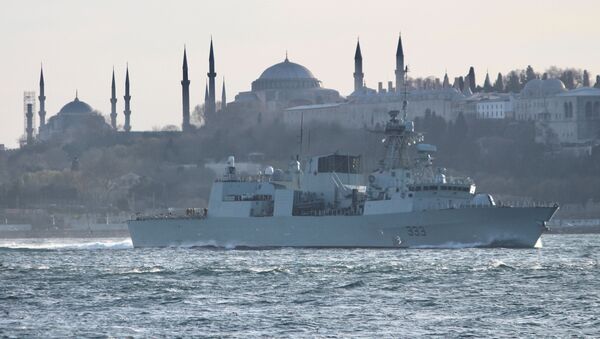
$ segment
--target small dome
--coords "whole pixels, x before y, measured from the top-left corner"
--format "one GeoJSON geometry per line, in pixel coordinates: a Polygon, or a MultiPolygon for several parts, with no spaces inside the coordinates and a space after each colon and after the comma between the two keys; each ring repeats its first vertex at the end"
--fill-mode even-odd
{"type": "Polygon", "coordinates": [[[92,107],[88,104],[84,102],[79,100],[77,96],[72,102],[70,102],[64,106],[63,106],[59,112],[59,114],[86,114],[93,113],[93,111],[92,107]]]}
{"type": "Polygon", "coordinates": [[[520,94],[522,94],[526,96],[539,96],[540,93],[541,95],[542,80],[538,79],[535,79],[528,82],[527,83],[524,87],[520,94]]]}
{"type": "Polygon", "coordinates": [[[305,67],[299,64],[291,62],[286,57],[285,61],[274,65],[266,69],[261,75],[258,79],[315,79],[314,75],[305,67]]]}
{"type": "Polygon", "coordinates": [[[543,97],[555,95],[566,91],[566,87],[562,81],[558,79],[549,79],[545,80],[535,79],[528,82],[520,93],[526,97],[543,97]]]}
{"type": "Polygon", "coordinates": [[[560,93],[566,91],[566,88],[564,84],[561,80],[557,79],[547,79],[549,80],[544,80],[543,83],[542,88],[545,95],[551,95],[560,93]]]}

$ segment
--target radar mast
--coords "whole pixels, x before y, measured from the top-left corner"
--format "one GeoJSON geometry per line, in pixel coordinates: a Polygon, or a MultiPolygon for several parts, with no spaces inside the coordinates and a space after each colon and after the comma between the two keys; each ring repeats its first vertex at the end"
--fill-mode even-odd
{"type": "Polygon", "coordinates": [[[407,79],[408,67],[405,68],[404,95],[402,106],[403,115],[402,120],[398,118],[400,112],[396,110],[389,111],[390,119],[386,124],[384,132],[385,137],[384,141],[385,153],[385,158],[382,160],[383,170],[387,171],[400,168],[408,169],[412,166],[408,152],[408,147],[415,144],[423,139],[421,134],[414,131],[414,123],[407,120],[407,79]]]}

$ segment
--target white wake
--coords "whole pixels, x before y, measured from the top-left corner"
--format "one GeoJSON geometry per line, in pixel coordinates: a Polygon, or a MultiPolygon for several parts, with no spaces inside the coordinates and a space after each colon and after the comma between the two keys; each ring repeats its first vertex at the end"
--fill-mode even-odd
{"type": "Polygon", "coordinates": [[[50,239],[47,238],[43,239],[0,239],[0,248],[21,249],[62,250],[95,250],[110,249],[114,250],[123,249],[129,249],[133,248],[132,242],[130,238],[82,239],[75,239],[71,238],[63,239],[50,239]]]}

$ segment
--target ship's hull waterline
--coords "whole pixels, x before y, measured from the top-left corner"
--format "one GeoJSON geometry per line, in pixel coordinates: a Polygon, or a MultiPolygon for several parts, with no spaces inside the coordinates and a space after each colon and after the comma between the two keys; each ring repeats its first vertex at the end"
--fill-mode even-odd
{"type": "Polygon", "coordinates": [[[171,247],[188,246],[232,248],[271,248],[276,247],[331,248],[433,248],[488,247],[529,248],[541,246],[540,237],[545,229],[544,223],[550,219],[559,207],[523,207],[519,208],[499,207],[447,209],[393,214],[344,216],[287,216],[238,218],[234,217],[180,218],[151,218],[129,221],[128,226],[134,247],[171,247]]]}

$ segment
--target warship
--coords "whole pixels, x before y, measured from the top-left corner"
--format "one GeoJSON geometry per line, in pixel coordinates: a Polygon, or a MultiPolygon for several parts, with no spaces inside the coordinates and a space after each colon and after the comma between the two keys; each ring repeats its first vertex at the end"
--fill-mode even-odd
{"type": "Polygon", "coordinates": [[[406,119],[406,99],[403,104],[404,116],[399,118],[400,111],[392,111],[383,131],[384,156],[376,169],[366,174],[362,173],[361,157],[356,155],[330,154],[307,157],[302,166],[298,155],[285,170],[269,166],[255,175],[240,175],[236,169],[235,158],[230,156],[223,174],[213,182],[207,209],[187,209],[185,215],[140,216],[127,222],[133,247],[201,246],[227,248],[267,248],[290,247],[315,248],[427,248],[494,247],[523,248],[541,247],[541,235],[547,228],[546,224],[558,209],[557,205],[514,206],[496,202],[490,194],[477,193],[475,183],[468,177],[453,177],[448,175],[446,169],[433,166],[433,155],[437,150],[436,146],[424,143],[423,135],[415,131],[413,122],[406,119]]]}

